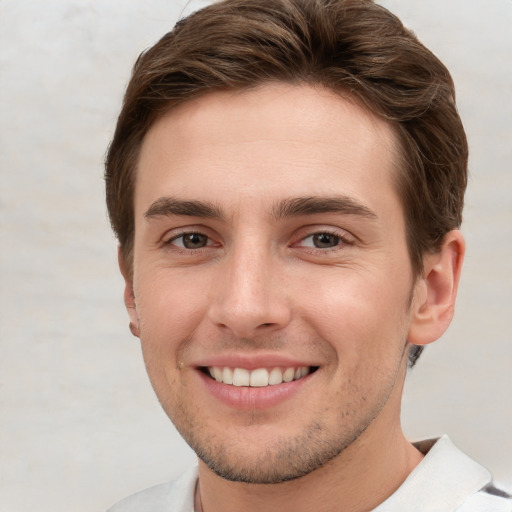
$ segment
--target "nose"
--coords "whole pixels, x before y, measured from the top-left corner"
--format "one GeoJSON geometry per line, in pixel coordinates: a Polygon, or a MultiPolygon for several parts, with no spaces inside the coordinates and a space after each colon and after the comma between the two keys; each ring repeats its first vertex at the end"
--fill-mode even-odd
{"type": "Polygon", "coordinates": [[[226,256],[224,260],[219,266],[215,287],[209,309],[209,318],[217,327],[239,338],[251,338],[265,333],[269,334],[284,328],[290,322],[291,310],[282,273],[282,267],[277,257],[268,249],[256,247],[254,243],[242,244],[230,254],[226,256]]]}

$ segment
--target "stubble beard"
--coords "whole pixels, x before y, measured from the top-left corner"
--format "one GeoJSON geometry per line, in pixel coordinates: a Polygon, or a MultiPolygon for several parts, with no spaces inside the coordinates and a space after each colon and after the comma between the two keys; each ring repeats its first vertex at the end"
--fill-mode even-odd
{"type": "Polygon", "coordinates": [[[293,435],[267,436],[264,442],[256,443],[251,429],[257,429],[257,425],[248,423],[246,435],[239,436],[240,441],[229,435],[229,424],[223,432],[213,432],[202,412],[188,407],[182,402],[172,407],[163,406],[173,423],[184,439],[209,469],[220,477],[226,480],[250,484],[278,484],[303,477],[324,466],[341,454],[364,433],[386,404],[395,384],[396,373],[389,380],[373,402],[373,406],[369,410],[367,396],[359,396],[357,402],[337,404],[337,422],[333,427],[324,419],[333,414],[317,414],[319,420],[310,422],[293,435]]]}
{"type": "MultiPolygon", "coordinates": [[[[261,425],[255,415],[254,421],[249,420],[247,424],[247,434],[239,437],[238,441],[229,435],[230,426],[226,425],[221,432],[213,431],[203,411],[178,393],[173,404],[160,400],[163,408],[183,438],[211,471],[225,480],[250,484],[277,484],[301,478],[333,461],[362,436],[385,406],[397,382],[403,358],[407,356],[407,341],[405,341],[399,354],[383,379],[378,381],[380,385],[378,390],[364,389],[364,378],[357,384],[346,382],[347,387],[336,395],[340,401],[326,406],[315,414],[316,419],[305,425],[294,435],[269,436],[255,448],[251,429],[261,425]],[[335,421],[328,422],[326,418],[333,418],[332,408],[336,408],[335,421]]],[[[412,300],[412,294],[405,307],[409,310],[412,300]]],[[[155,387],[159,399],[167,395],[164,391],[161,395],[155,387]]],[[[179,384],[175,381],[167,384],[172,388],[179,384]]]]}
{"type": "Polygon", "coordinates": [[[324,439],[322,433],[326,428],[320,424],[316,423],[309,426],[301,436],[293,439],[281,439],[268,446],[259,456],[249,459],[240,454],[229,455],[230,450],[220,450],[201,443],[196,443],[193,436],[187,441],[200,459],[217,475],[222,478],[230,481],[251,484],[277,484],[301,478],[327,464],[339,455],[367,429],[367,424],[349,439],[324,439]]]}

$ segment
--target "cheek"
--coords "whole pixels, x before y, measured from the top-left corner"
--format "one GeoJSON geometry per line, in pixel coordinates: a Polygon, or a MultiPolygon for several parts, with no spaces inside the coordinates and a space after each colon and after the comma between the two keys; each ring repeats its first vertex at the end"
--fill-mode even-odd
{"type": "Polygon", "coordinates": [[[144,285],[138,288],[137,311],[139,317],[140,339],[142,352],[147,372],[154,390],[165,410],[169,410],[177,398],[177,393],[169,393],[169,389],[179,390],[181,383],[181,372],[179,365],[183,348],[193,329],[193,317],[198,306],[186,295],[180,293],[178,288],[170,280],[161,277],[150,280],[146,278],[141,280],[144,285]]]}
{"type": "Polygon", "coordinates": [[[317,282],[329,282],[327,286],[309,286],[308,290],[316,290],[308,295],[304,307],[304,315],[322,337],[335,346],[340,358],[351,360],[355,365],[359,359],[376,359],[393,352],[389,346],[395,346],[399,351],[405,342],[406,330],[406,314],[409,290],[404,285],[362,274],[349,276],[347,274],[343,279],[329,279],[317,282]]]}
{"type": "Polygon", "coordinates": [[[149,376],[157,395],[170,386],[174,387],[178,383],[180,374],[178,367],[182,353],[204,313],[204,294],[199,293],[190,281],[172,278],[167,271],[148,275],[141,274],[137,277],[140,284],[136,290],[137,313],[139,320],[141,346],[145,363],[149,376]]]}
{"type": "Polygon", "coordinates": [[[200,318],[204,311],[206,296],[204,292],[204,280],[197,278],[188,278],[182,273],[171,272],[165,268],[160,271],[138,275],[138,285],[136,289],[137,299],[137,311],[141,325],[141,329],[156,339],[171,340],[177,337],[183,336],[186,330],[195,319],[200,318]]]}

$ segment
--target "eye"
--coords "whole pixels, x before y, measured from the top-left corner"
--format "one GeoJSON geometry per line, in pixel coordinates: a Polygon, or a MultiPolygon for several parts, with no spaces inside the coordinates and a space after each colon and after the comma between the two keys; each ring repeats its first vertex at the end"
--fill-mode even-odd
{"type": "Polygon", "coordinates": [[[319,249],[327,249],[339,246],[343,241],[341,237],[335,234],[327,232],[319,232],[306,237],[302,239],[299,245],[303,247],[313,247],[319,249]]]}
{"type": "Polygon", "coordinates": [[[183,233],[170,239],[165,243],[170,245],[174,245],[178,247],[191,250],[204,248],[204,247],[212,245],[212,243],[208,236],[201,233],[192,232],[190,233],[183,233]]]}

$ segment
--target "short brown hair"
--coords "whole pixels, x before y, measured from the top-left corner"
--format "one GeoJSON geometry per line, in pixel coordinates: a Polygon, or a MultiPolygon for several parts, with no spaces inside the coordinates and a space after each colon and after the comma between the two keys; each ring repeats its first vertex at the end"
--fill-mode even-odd
{"type": "MultiPolygon", "coordinates": [[[[109,216],[129,269],[132,265],[134,230],[133,200],[138,156],[145,135],[154,122],[177,105],[207,92],[225,89],[245,89],[276,81],[322,85],[332,90],[350,94],[374,114],[390,121],[400,142],[400,163],[397,173],[397,187],[405,213],[408,245],[414,275],[421,274],[424,253],[438,251],[447,232],[460,226],[467,178],[467,140],[456,108],[453,82],[447,68],[405,28],[397,17],[371,0],[225,0],[213,4],[182,20],[154,46],[141,54],[136,63],[126,93],[114,136],[106,157],[106,193],[109,216]]],[[[410,353],[410,363],[414,363],[420,351],[418,347],[410,353]]]]}

